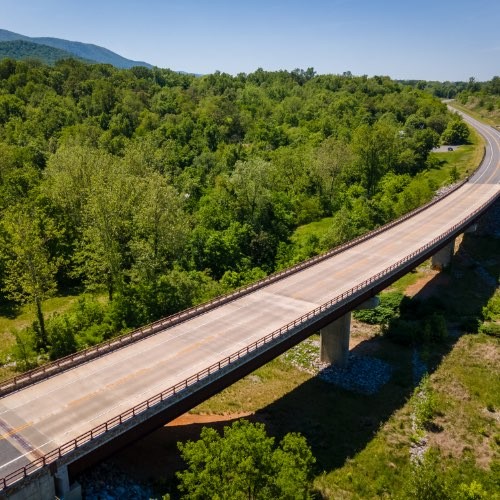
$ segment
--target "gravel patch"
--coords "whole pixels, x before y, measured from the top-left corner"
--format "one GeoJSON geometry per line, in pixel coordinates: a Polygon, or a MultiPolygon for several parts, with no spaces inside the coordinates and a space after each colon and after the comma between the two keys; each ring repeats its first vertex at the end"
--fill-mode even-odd
{"type": "Polygon", "coordinates": [[[147,484],[132,480],[127,474],[108,462],[104,462],[87,471],[78,478],[78,480],[82,487],[82,498],[88,500],[148,500],[154,498],[152,488],[147,484]]]}
{"type": "Polygon", "coordinates": [[[434,199],[436,199],[446,194],[454,189],[461,181],[458,181],[458,182],[451,184],[446,185],[440,188],[435,192],[434,199]]]}
{"type": "Polygon", "coordinates": [[[392,366],[377,358],[366,356],[360,356],[350,353],[347,367],[343,368],[334,365],[330,365],[322,369],[318,375],[320,379],[333,384],[344,389],[362,394],[369,395],[375,394],[384,385],[390,380],[392,373],[392,366]]]}
{"type": "Polygon", "coordinates": [[[284,358],[298,369],[317,376],[322,380],[347,390],[366,395],[376,394],[384,384],[390,380],[393,371],[391,365],[377,358],[365,355],[361,356],[350,352],[347,367],[343,368],[319,362],[320,346],[320,339],[314,338],[305,340],[299,345],[283,354],[284,358]]]}

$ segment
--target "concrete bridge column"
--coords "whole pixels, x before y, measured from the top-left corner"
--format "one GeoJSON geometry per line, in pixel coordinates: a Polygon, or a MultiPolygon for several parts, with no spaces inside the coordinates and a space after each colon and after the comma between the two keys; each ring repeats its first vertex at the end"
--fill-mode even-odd
{"type": "Polygon", "coordinates": [[[70,491],[70,482],[69,477],[68,470],[67,466],[58,467],[57,472],[55,472],[54,477],[55,487],[56,493],[59,498],[64,498],[65,494],[70,491]]]}
{"type": "Polygon", "coordinates": [[[69,476],[68,469],[66,465],[58,467],[57,471],[54,475],[55,490],[57,497],[63,500],[82,500],[81,486],[76,482],[71,486],[69,476]]]}
{"type": "MultiPolygon", "coordinates": [[[[341,367],[346,367],[348,362],[351,318],[351,311],[331,323],[325,327],[320,331],[320,361],[324,363],[334,364],[341,367]]],[[[378,297],[373,297],[354,309],[370,309],[378,306],[380,302],[378,297]]]]}
{"type": "Polygon", "coordinates": [[[449,266],[454,252],[455,242],[455,238],[453,240],[431,257],[431,268],[441,270],[449,266]]]}
{"type": "Polygon", "coordinates": [[[320,362],[334,364],[341,367],[345,367],[348,361],[350,332],[351,312],[350,312],[329,324],[320,331],[320,362]]]}

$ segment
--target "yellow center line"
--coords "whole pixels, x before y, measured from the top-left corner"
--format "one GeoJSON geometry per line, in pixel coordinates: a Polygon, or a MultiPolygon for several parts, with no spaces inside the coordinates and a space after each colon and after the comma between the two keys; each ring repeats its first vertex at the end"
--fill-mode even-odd
{"type": "Polygon", "coordinates": [[[11,430],[10,431],[0,435],[0,440],[8,439],[9,438],[17,434],[28,427],[32,427],[33,422],[28,422],[23,425],[11,430]]]}

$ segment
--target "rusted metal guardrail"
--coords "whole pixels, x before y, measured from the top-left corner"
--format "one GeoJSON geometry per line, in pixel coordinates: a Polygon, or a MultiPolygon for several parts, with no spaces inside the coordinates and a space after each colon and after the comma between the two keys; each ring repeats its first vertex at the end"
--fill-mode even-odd
{"type": "Polygon", "coordinates": [[[294,266],[273,274],[256,282],[202,304],[190,308],[142,327],[133,331],[80,351],[11,378],[0,384],[0,397],[59,373],[65,370],[79,365],[157,333],[200,314],[204,313],[231,301],[314,265],[375,236],[401,223],[437,203],[465,184],[469,179],[465,179],[445,193],[426,204],[380,227],[332,249],[325,253],[311,258],[294,266]]]}
{"type": "Polygon", "coordinates": [[[225,367],[276,340],[283,337],[291,330],[303,323],[345,302],[347,298],[352,298],[367,287],[372,287],[383,278],[387,279],[391,275],[396,273],[403,266],[412,261],[416,261],[424,253],[441,244],[450,237],[466,227],[475,217],[486,209],[500,194],[500,192],[445,232],[390,266],[311,311],[234,353],[213,364],[173,386],[161,392],[71,440],[52,451],[0,479],[0,490],[5,488],[24,478],[96,438],[156,405],[183,391],[225,367]]]}

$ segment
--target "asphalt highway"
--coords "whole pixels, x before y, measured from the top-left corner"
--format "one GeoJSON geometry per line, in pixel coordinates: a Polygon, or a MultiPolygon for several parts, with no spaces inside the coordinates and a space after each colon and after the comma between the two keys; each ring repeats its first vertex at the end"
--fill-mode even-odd
{"type": "Polygon", "coordinates": [[[438,203],[395,227],[326,260],[224,305],[135,343],[8,395],[0,399],[0,478],[156,394],[306,313],[391,265],[447,230],[500,191],[500,133],[468,117],[465,118],[486,137],[487,145],[483,166],[464,186],[438,203]]]}

